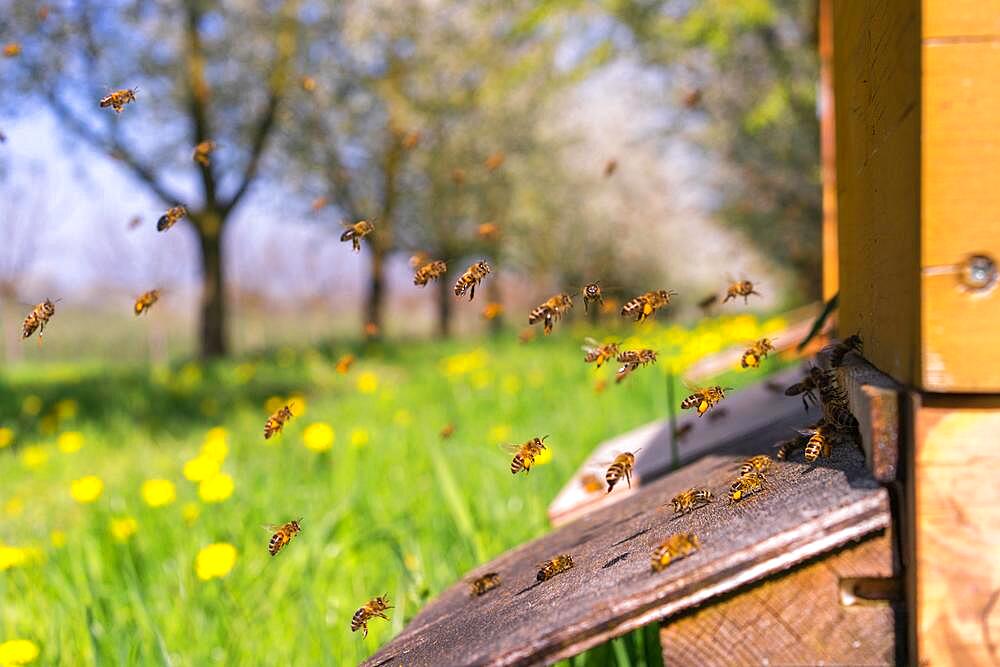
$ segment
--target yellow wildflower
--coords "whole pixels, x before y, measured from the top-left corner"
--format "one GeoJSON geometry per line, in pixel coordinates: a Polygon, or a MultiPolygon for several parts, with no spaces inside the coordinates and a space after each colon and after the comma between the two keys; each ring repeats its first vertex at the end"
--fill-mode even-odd
{"type": "Polygon", "coordinates": [[[202,381],[203,376],[200,366],[193,362],[189,362],[182,367],[176,378],[176,383],[179,389],[186,391],[190,391],[199,385],[202,381]]]}
{"type": "Polygon", "coordinates": [[[50,453],[47,447],[39,445],[31,445],[24,448],[21,453],[22,462],[25,467],[32,470],[39,468],[47,463],[50,457],[50,453]]]}
{"type": "Polygon", "coordinates": [[[201,456],[221,463],[225,461],[229,451],[227,442],[228,438],[228,434],[225,428],[219,427],[215,427],[208,431],[201,449],[201,456]]]}
{"type": "Polygon", "coordinates": [[[28,664],[35,661],[39,655],[39,647],[33,642],[26,639],[14,639],[0,643],[0,664],[4,667],[10,667],[28,664]]]}
{"type": "Polygon", "coordinates": [[[4,512],[7,517],[16,517],[23,513],[24,509],[24,502],[22,498],[16,496],[9,499],[4,505],[4,512]]]}
{"type": "Polygon", "coordinates": [[[112,519],[110,523],[110,531],[114,540],[118,542],[125,542],[138,531],[138,524],[135,518],[129,517],[122,517],[124,518],[112,519]]]}
{"type": "Polygon", "coordinates": [[[66,535],[64,531],[56,529],[51,531],[50,536],[50,542],[54,548],[62,548],[66,543],[66,535]]]}
{"type": "Polygon", "coordinates": [[[443,371],[446,376],[453,377],[466,374],[484,367],[488,360],[488,356],[485,350],[478,348],[466,353],[462,353],[446,357],[443,361],[443,371]]]}
{"type": "Polygon", "coordinates": [[[6,448],[13,443],[14,437],[14,432],[12,429],[5,427],[0,427],[0,449],[6,448]]]}
{"type": "Polygon", "coordinates": [[[409,411],[404,409],[399,409],[394,415],[393,420],[397,425],[404,426],[408,426],[412,424],[412,416],[409,411]]]}
{"type": "Polygon", "coordinates": [[[103,492],[104,484],[100,478],[94,475],[89,475],[71,482],[70,493],[73,499],[80,504],[85,504],[95,502],[103,492]]]}
{"type": "Polygon", "coordinates": [[[176,498],[176,491],[175,486],[170,480],[164,479],[149,479],[144,482],[141,488],[141,494],[147,505],[154,508],[168,505],[174,502],[176,498]]]}
{"type": "Polygon", "coordinates": [[[201,510],[200,506],[194,502],[186,502],[182,509],[182,516],[189,525],[194,523],[199,517],[201,510]]]}
{"type": "Polygon", "coordinates": [[[331,449],[335,441],[336,437],[334,429],[327,422],[313,422],[303,432],[303,441],[306,448],[316,452],[323,452],[331,449]]]}
{"type": "Polygon", "coordinates": [[[508,425],[494,425],[489,431],[488,437],[490,441],[496,444],[502,444],[508,442],[511,434],[511,427],[508,425]]]}
{"type": "Polygon", "coordinates": [[[217,503],[225,500],[230,497],[234,489],[234,482],[232,477],[225,473],[220,472],[201,481],[198,492],[201,499],[207,503],[217,503]]]}
{"type": "Polygon", "coordinates": [[[279,396],[270,396],[265,403],[265,410],[268,414],[272,414],[282,407],[286,404],[285,400],[279,396]]]}
{"type": "Polygon", "coordinates": [[[199,579],[206,581],[216,578],[222,578],[229,574],[235,564],[237,552],[233,545],[226,543],[215,543],[202,548],[197,555],[195,565],[196,573],[199,579]]]}
{"type": "Polygon", "coordinates": [[[360,448],[368,445],[370,439],[369,432],[363,428],[356,428],[351,431],[351,446],[355,448],[360,448]]]}
{"type": "Polygon", "coordinates": [[[29,416],[35,416],[39,414],[43,405],[41,398],[36,395],[29,395],[24,398],[22,402],[22,413],[29,416]]]}
{"type": "Polygon", "coordinates": [[[220,464],[218,460],[200,455],[184,463],[183,474],[189,481],[196,482],[200,482],[218,473],[220,468],[220,464]]]}
{"type": "Polygon", "coordinates": [[[65,399],[58,401],[54,407],[54,412],[58,420],[62,421],[72,419],[76,417],[78,413],[78,404],[76,400],[72,399],[65,399]]]}
{"type": "MultiPolygon", "coordinates": [[[[34,554],[32,550],[24,548],[9,546],[0,543],[0,572],[26,564],[34,554]]],[[[4,664],[0,661],[0,665],[4,664]]]]}
{"type": "Polygon", "coordinates": [[[297,417],[301,417],[306,413],[307,407],[307,402],[302,394],[294,394],[289,396],[288,403],[291,406],[293,414],[297,417]]]}
{"type": "Polygon", "coordinates": [[[484,369],[474,371],[470,377],[471,384],[476,389],[484,389],[493,383],[493,376],[491,372],[484,369]]]}
{"type": "Polygon", "coordinates": [[[544,465],[548,463],[552,460],[552,451],[551,447],[546,446],[539,454],[535,456],[534,460],[533,465],[544,465]]]}
{"type": "Polygon", "coordinates": [[[57,447],[64,453],[73,453],[79,451],[82,447],[84,443],[84,437],[79,431],[68,431],[60,434],[57,440],[57,447]]]}
{"type": "Polygon", "coordinates": [[[376,392],[379,384],[378,377],[374,372],[368,371],[364,371],[358,375],[357,384],[358,391],[363,394],[372,394],[376,392]]]}

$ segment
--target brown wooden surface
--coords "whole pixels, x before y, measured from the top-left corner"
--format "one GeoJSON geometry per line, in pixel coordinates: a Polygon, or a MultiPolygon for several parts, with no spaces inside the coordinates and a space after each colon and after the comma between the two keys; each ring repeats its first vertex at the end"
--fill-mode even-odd
{"type": "Polygon", "coordinates": [[[833,0],[819,0],[818,37],[820,76],[819,96],[822,190],[822,248],[823,252],[822,273],[822,294],[825,301],[837,294],[839,287],[838,232],[837,215],[836,164],[833,71],[833,0]]]}
{"type": "Polygon", "coordinates": [[[901,602],[858,603],[845,607],[840,598],[840,583],[850,577],[892,577],[898,574],[894,565],[892,541],[887,533],[882,533],[817,559],[666,622],[660,632],[664,664],[673,667],[788,665],[897,665],[897,640],[906,641],[901,602]]]}
{"type": "Polygon", "coordinates": [[[880,372],[859,356],[852,353],[847,356],[839,374],[841,385],[847,393],[850,410],[858,420],[863,448],[873,476],[881,482],[892,482],[897,480],[901,442],[901,404],[904,388],[892,379],[880,372]]]}
{"type": "Polygon", "coordinates": [[[470,572],[466,579],[492,571],[500,573],[502,586],[481,598],[470,598],[466,581],[459,582],[430,603],[398,637],[363,664],[370,665],[515,665],[552,663],[639,627],[683,611],[732,590],[887,527],[890,522],[887,494],[869,475],[859,450],[842,447],[818,466],[783,462],[768,476],[769,490],[733,507],[721,500],[678,519],[660,509],[674,494],[693,485],[705,485],[724,496],[741,457],[709,456],[640,490],[630,498],[587,515],[539,539],[519,547],[470,572]],[[657,574],[650,573],[651,549],[669,534],[692,530],[701,538],[702,550],[657,574]],[[577,567],[540,585],[534,580],[538,563],[559,553],[571,553],[577,567]]]}

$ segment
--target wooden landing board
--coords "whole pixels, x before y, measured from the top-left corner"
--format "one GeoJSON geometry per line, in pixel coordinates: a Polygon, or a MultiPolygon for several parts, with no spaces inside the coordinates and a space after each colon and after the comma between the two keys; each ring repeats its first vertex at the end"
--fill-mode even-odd
{"type": "MultiPolygon", "coordinates": [[[[691,432],[679,442],[679,464],[683,465],[713,451],[724,450],[736,453],[751,451],[767,451],[775,442],[794,436],[794,428],[802,428],[820,418],[818,411],[812,406],[807,413],[800,397],[785,397],[781,391],[786,387],[801,380],[805,373],[801,368],[795,367],[776,373],[765,380],[732,393],[721,405],[727,412],[724,418],[716,420],[707,415],[700,418],[693,414],[684,414],[677,419],[678,426],[693,425],[691,432]]],[[[549,506],[549,517],[554,525],[560,525],[604,505],[619,502],[643,486],[662,477],[672,469],[672,431],[669,420],[665,419],[645,425],[604,442],[592,454],[549,506]],[[603,486],[597,491],[588,491],[581,482],[587,473],[594,473],[603,481],[605,470],[616,454],[625,451],[635,451],[639,448],[631,489],[620,483],[611,494],[607,494],[603,486]]]]}
{"type": "Polygon", "coordinates": [[[882,482],[892,482],[897,480],[899,469],[901,418],[900,406],[905,394],[904,387],[891,378],[880,372],[860,356],[850,352],[838,372],[839,382],[847,394],[850,409],[858,421],[864,451],[873,477],[882,482]]]}
{"type": "Polygon", "coordinates": [[[676,493],[693,485],[705,486],[724,497],[741,457],[708,456],[645,487],[623,501],[598,510],[539,539],[519,547],[476,569],[428,605],[397,638],[364,663],[369,666],[506,665],[546,664],[568,657],[646,624],[666,618],[732,590],[890,526],[888,494],[869,475],[859,450],[844,447],[816,467],[794,462],[781,463],[768,475],[769,489],[733,507],[721,499],[684,517],[676,517],[660,508],[676,493]],[[691,530],[701,538],[702,550],[656,574],[649,571],[652,548],[671,533],[691,530]],[[576,567],[543,583],[535,582],[539,563],[562,552],[572,555],[576,567]],[[501,586],[481,597],[471,598],[466,581],[488,572],[499,572],[501,586]]]}

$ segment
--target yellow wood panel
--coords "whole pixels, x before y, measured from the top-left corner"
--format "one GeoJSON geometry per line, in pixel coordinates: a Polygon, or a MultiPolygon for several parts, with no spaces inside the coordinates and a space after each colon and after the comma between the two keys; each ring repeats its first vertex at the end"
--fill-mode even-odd
{"type": "Polygon", "coordinates": [[[1000,660],[1000,551],[1000,487],[997,483],[997,472],[1000,468],[1000,449],[995,446],[1000,427],[1000,409],[989,410],[921,408],[917,416],[917,438],[912,490],[915,523],[916,577],[916,615],[919,664],[932,666],[959,665],[965,666],[996,665],[1000,660]]]}
{"type": "Polygon", "coordinates": [[[925,37],[932,38],[972,36],[1000,36],[1000,0],[923,0],[923,32],[925,37]]]}
{"type": "Polygon", "coordinates": [[[819,93],[821,153],[822,193],[822,244],[823,252],[822,275],[822,292],[824,300],[830,300],[839,290],[839,274],[837,216],[837,206],[833,75],[833,0],[819,0],[819,35],[820,89],[819,93]]]}

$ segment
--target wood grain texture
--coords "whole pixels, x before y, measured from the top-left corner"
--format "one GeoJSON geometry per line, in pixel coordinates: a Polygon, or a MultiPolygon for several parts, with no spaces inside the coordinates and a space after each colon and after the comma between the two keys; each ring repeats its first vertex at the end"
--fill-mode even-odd
{"type": "Polygon", "coordinates": [[[530,543],[525,544],[470,572],[467,579],[489,572],[499,572],[502,586],[483,597],[471,598],[464,580],[447,590],[420,612],[399,636],[366,661],[365,665],[513,665],[546,664],[578,653],[641,626],[678,613],[737,588],[888,527],[890,518],[887,494],[869,475],[859,450],[842,447],[819,466],[783,462],[768,476],[769,489],[733,507],[720,500],[680,518],[660,508],[676,493],[695,484],[707,486],[723,496],[742,457],[709,456],[646,487],[624,501],[605,507],[530,543]],[[701,550],[655,575],[650,570],[651,550],[670,533],[693,530],[701,539],[701,550]],[[541,584],[534,579],[540,562],[560,553],[572,554],[576,567],[541,584]]]}
{"type": "Polygon", "coordinates": [[[820,73],[819,103],[821,154],[822,199],[822,247],[823,251],[822,274],[822,297],[826,302],[838,293],[839,285],[838,234],[837,209],[836,166],[833,71],[833,0],[819,0],[818,37],[820,73]]]}
{"type": "Polygon", "coordinates": [[[880,372],[859,356],[852,353],[847,355],[843,365],[838,371],[839,382],[847,394],[850,409],[858,421],[862,442],[869,468],[876,479],[882,482],[892,482],[898,479],[901,439],[901,404],[904,388],[894,380],[880,372]]]}
{"type": "Polygon", "coordinates": [[[921,665],[994,666],[1000,664],[1000,495],[997,473],[1000,468],[1000,450],[997,446],[1000,429],[1000,409],[960,409],[919,407],[917,414],[916,447],[911,493],[915,527],[917,653],[921,665]]]}
{"type": "Polygon", "coordinates": [[[928,39],[971,38],[1000,38],[1000,0],[923,0],[923,12],[922,16],[924,37],[928,39]]]}
{"type": "Polygon", "coordinates": [[[848,577],[892,577],[898,574],[894,566],[892,540],[884,533],[813,560],[808,563],[665,622],[660,634],[664,664],[673,667],[788,665],[894,665],[897,661],[897,641],[906,638],[901,604],[886,602],[843,606],[839,593],[841,579],[848,577]]]}
{"type": "Polygon", "coordinates": [[[919,348],[920,332],[919,284],[920,148],[920,4],[915,0],[888,0],[884,2],[834,2],[834,68],[840,304],[840,330],[860,333],[866,342],[866,356],[879,369],[905,383],[916,383],[921,376],[919,348]]]}

